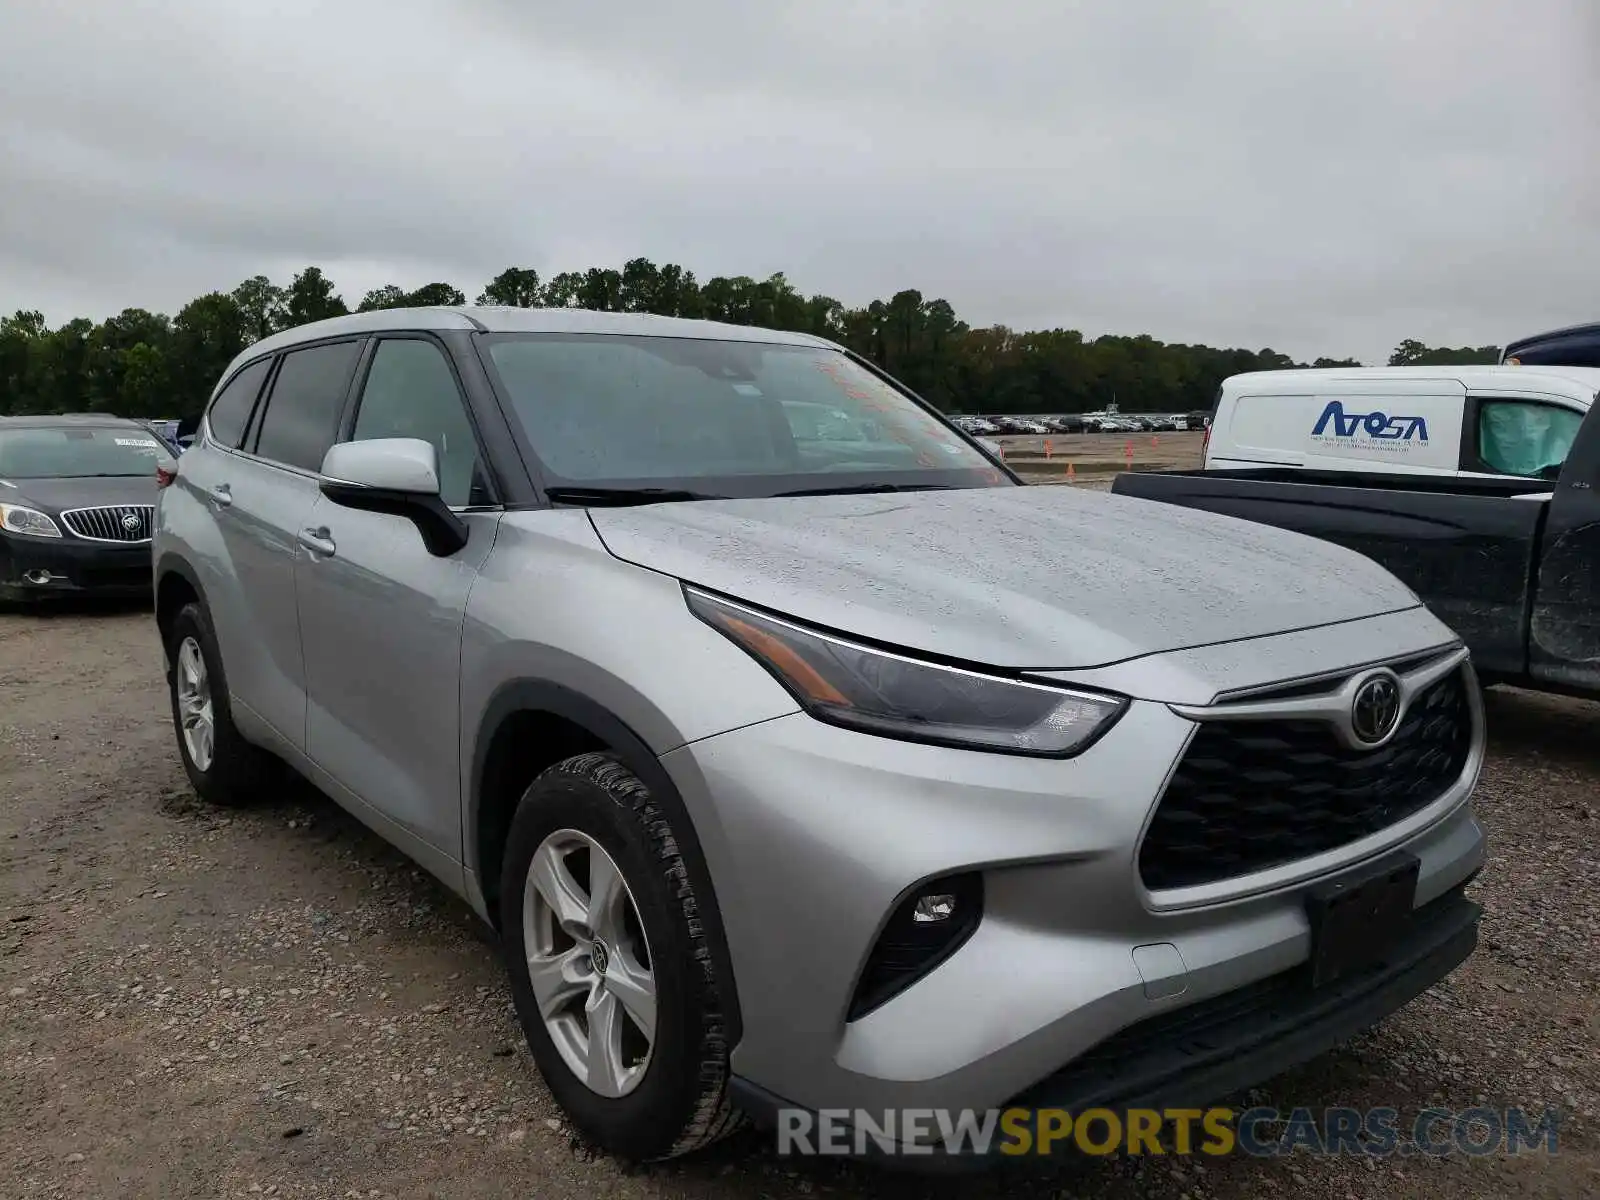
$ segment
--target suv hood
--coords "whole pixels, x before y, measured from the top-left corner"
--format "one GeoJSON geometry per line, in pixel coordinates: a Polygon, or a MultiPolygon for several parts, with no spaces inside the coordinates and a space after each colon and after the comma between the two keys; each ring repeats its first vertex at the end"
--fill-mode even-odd
{"type": "Polygon", "coordinates": [[[1064,486],[1020,486],[890,494],[705,501],[589,511],[605,547],[617,557],[795,619],[868,640],[961,661],[1016,669],[1069,670],[1104,665],[1143,655],[1285,632],[1419,607],[1419,599],[1393,576],[1363,555],[1308,536],[1208,512],[1064,486]]]}

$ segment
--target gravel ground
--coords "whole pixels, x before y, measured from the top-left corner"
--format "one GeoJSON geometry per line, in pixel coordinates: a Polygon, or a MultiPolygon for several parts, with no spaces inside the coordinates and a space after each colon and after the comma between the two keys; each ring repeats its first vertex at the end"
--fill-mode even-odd
{"type": "Polygon", "coordinates": [[[1567,1113],[1559,1154],[1504,1157],[1081,1162],[1050,1178],[933,1181],[832,1164],[781,1163],[750,1133],[689,1162],[632,1172],[571,1142],[520,1040],[493,948],[464,907],[328,802],[303,789],[260,809],[231,815],[203,809],[188,790],[173,747],[151,616],[138,610],[0,616],[0,1132],[0,1197],[441,1196],[784,1198],[825,1194],[979,1198],[1005,1195],[1318,1198],[1600,1195],[1600,927],[1596,913],[1600,706],[1517,693],[1492,693],[1493,754],[1478,801],[1495,853],[1475,892],[1488,909],[1481,950],[1458,974],[1351,1046],[1270,1084],[1271,1104],[1560,1107],[1567,1113]]]}

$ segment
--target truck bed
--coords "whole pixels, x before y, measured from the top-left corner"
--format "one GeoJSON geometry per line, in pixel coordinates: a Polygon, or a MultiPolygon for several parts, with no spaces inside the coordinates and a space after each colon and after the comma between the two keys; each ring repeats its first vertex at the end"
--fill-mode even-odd
{"type": "Polygon", "coordinates": [[[1380,473],[1323,473],[1289,469],[1226,471],[1127,472],[1115,478],[1113,493],[1178,504],[1306,533],[1357,551],[1380,563],[1413,589],[1470,646],[1479,672],[1489,678],[1517,679],[1528,671],[1528,636],[1541,537],[1552,484],[1516,479],[1472,479],[1380,473]]]}

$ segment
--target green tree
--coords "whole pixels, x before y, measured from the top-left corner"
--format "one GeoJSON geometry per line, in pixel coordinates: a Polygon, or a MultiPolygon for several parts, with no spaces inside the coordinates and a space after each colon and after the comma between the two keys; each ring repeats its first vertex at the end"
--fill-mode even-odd
{"type": "Polygon", "coordinates": [[[358,311],[364,312],[382,309],[405,307],[409,302],[407,293],[396,285],[388,284],[368,291],[359,303],[358,311]]]}
{"type": "Polygon", "coordinates": [[[122,352],[120,393],[116,411],[124,415],[154,418],[171,416],[171,394],[167,359],[161,348],[141,341],[122,352]]]}
{"type": "Polygon", "coordinates": [[[477,298],[477,304],[528,308],[540,306],[543,295],[540,278],[537,271],[530,268],[508,267],[493,279],[477,298]]]}
{"type": "Polygon", "coordinates": [[[1415,339],[1404,339],[1396,348],[1389,358],[1388,366],[1424,366],[1494,364],[1499,362],[1501,351],[1499,346],[1447,348],[1443,347],[1429,347],[1415,339]]]}
{"type": "Polygon", "coordinates": [[[439,282],[424,285],[406,296],[405,307],[460,306],[465,305],[466,301],[463,293],[452,285],[439,282]]]}
{"type": "Polygon", "coordinates": [[[544,299],[545,306],[556,308],[568,308],[578,306],[578,297],[584,281],[583,274],[576,272],[562,272],[552,277],[545,288],[544,299]]]}
{"type": "Polygon", "coordinates": [[[41,344],[47,334],[43,314],[36,311],[18,311],[11,317],[0,317],[0,415],[45,411],[38,373],[41,344]]]}
{"type": "Polygon", "coordinates": [[[590,268],[584,274],[576,292],[577,307],[597,311],[614,312],[623,311],[622,298],[622,278],[620,272],[605,268],[590,268]]]}
{"type": "Polygon", "coordinates": [[[35,346],[33,408],[37,412],[62,412],[84,407],[81,400],[91,337],[95,329],[94,324],[85,318],[77,318],[45,334],[35,346]]]}
{"type": "Polygon", "coordinates": [[[263,274],[246,280],[234,289],[231,296],[243,315],[245,332],[250,341],[260,340],[286,327],[287,317],[287,297],[284,289],[275,285],[263,274]]]}
{"type": "Polygon", "coordinates": [[[232,296],[214,292],[189,302],[173,320],[167,370],[173,394],[172,416],[190,416],[199,412],[231,360],[249,344],[245,315],[232,296]]]}
{"type": "MultiPolygon", "coordinates": [[[[855,306],[797,289],[785,274],[716,276],[702,283],[683,266],[635,256],[618,268],[597,266],[542,276],[531,267],[507,267],[483,288],[479,303],[651,313],[805,331],[841,344],[892,372],[932,403],[950,410],[977,413],[1083,412],[1116,402],[1124,411],[1182,411],[1209,408],[1222,380],[1234,374],[1299,366],[1281,352],[1163,342],[1148,334],[1087,337],[1073,329],[970,328],[947,301],[910,288],[855,306]]],[[[308,265],[285,290],[258,274],[227,293],[209,293],[188,303],[173,317],[130,308],[98,324],[79,318],[51,331],[40,313],[27,311],[0,320],[0,412],[98,410],[155,415],[187,415],[199,409],[234,356],[249,343],[285,327],[343,313],[346,306],[320,268],[308,265]]],[[[464,304],[462,292],[445,281],[409,289],[390,283],[365,293],[358,310],[464,304]]],[[[1390,361],[1419,365],[1497,361],[1498,348],[1433,348],[1411,339],[1401,343],[1390,361]]],[[[1315,358],[1318,367],[1358,366],[1355,359],[1315,358]]]]}
{"type": "MultiPolygon", "coordinates": [[[[165,361],[160,352],[171,336],[171,322],[166,316],[131,307],[96,326],[88,337],[85,356],[83,386],[76,406],[85,410],[144,416],[155,415],[129,406],[132,402],[125,396],[132,354],[136,382],[143,389],[149,380],[166,377],[165,361]],[[134,352],[142,344],[146,350],[134,352]]],[[[147,392],[140,392],[141,401],[147,397],[147,392]]]]}
{"type": "Polygon", "coordinates": [[[336,293],[333,282],[316,266],[308,266],[295,276],[287,292],[285,308],[285,327],[292,327],[348,314],[349,310],[342,298],[336,293]]]}

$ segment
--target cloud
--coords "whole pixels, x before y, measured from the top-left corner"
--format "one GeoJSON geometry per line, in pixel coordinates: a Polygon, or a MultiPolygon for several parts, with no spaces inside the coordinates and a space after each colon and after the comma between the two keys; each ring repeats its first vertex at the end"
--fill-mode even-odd
{"type": "Polygon", "coordinates": [[[948,298],[970,322],[1050,326],[1379,360],[1400,337],[1476,345],[1591,316],[1600,252],[1591,223],[1600,206],[1600,93],[1592,66],[1600,19],[1589,0],[1532,0],[1517,8],[1481,0],[1356,0],[1343,4],[1013,1],[986,7],[945,0],[760,5],[724,0],[665,6],[622,0],[601,10],[537,0],[276,0],[89,0],[73,5],[11,0],[0,20],[0,310],[39,306],[53,322],[138,305],[166,310],[261,271],[283,280],[307,262],[323,266],[351,299],[374,285],[447,279],[471,294],[504,265],[534,265],[546,274],[644,255],[710,274],[786,271],[795,285],[857,304],[908,286],[948,298]]]}

